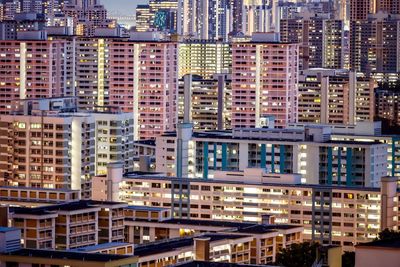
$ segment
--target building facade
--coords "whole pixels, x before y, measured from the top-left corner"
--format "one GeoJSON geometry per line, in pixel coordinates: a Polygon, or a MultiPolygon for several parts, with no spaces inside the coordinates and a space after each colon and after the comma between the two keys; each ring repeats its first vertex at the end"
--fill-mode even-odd
{"type": "Polygon", "coordinates": [[[232,62],[232,53],[230,44],[226,42],[206,40],[187,40],[179,43],[179,65],[178,63],[179,71],[178,75],[181,79],[185,74],[190,74],[202,76],[204,79],[208,79],[212,78],[214,74],[223,74],[231,72],[232,62]]]}
{"type": "Polygon", "coordinates": [[[398,229],[396,218],[399,213],[392,208],[398,206],[399,197],[396,191],[397,185],[397,179],[389,178],[383,178],[381,188],[309,185],[280,181],[279,175],[259,176],[253,177],[235,172],[228,172],[227,178],[215,177],[211,179],[188,179],[165,177],[134,175],[126,175],[123,179],[120,189],[122,200],[134,205],[138,205],[171,208],[178,214],[184,217],[203,220],[242,221],[260,221],[263,215],[273,215],[276,223],[287,223],[304,226],[303,236],[305,240],[318,240],[322,243],[340,245],[346,250],[353,250],[356,244],[373,240],[383,228],[398,229]]]}
{"type": "MultiPolygon", "coordinates": [[[[187,154],[187,166],[181,171],[191,177],[211,178],[217,170],[230,171],[243,170],[247,168],[266,168],[268,172],[281,174],[300,173],[306,183],[315,184],[366,186],[379,186],[381,177],[388,175],[388,156],[392,157],[392,153],[388,154],[388,145],[375,139],[366,141],[342,140],[332,140],[329,127],[314,126],[307,129],[238,129],[231,132],[195,132],[189,140],[186,151],[182,155],[187,154]]],[[[179,151],[176,141],[178,137],[173,133],[169,133],[156,139],[156,171],[164,173],[170,176],[177,176],[178,166],[177,160],[179,151]]]]}
{"type": "Polygon", "coordinates": [[[302,70],[299,77],[299,122],[304,123],[343,124],[354,124],[361,121],[374,121],[374,92],[375,84],[373,80],[362,75],[351,72],[340,70],[318,69],[302,70]]]}
{"type": "Polygon", "coordinates": [[[231,129],[231,113],[232,95],[231,80],[229,75],[223,74],[216,74],[210,79],[204,79],[200,76],[188,74],[179,80],[178,105],[178,122],[193,123],[194,130],[216,130],[231,129]]]}
{"type": "Polygon", "coordinates": [[[262,127],[268,117],[272,119],[277,127],[284,127],[288,123],[293,122],[297,122],[298,114],[298,45],[278,42],[252,41],[250,42],[232,43],[232,128],[262,127]]]}
{"type": "Polygon", "coordinates": [[[342,69],[344,66],[344,23],[340,20],[335,20],[305,13],[299,13],[300,18],[282,19],[280,22],[280,37],[282,42],[300,43],[299,52],[299,69],[318,68],[323,68],[342,69]]]}

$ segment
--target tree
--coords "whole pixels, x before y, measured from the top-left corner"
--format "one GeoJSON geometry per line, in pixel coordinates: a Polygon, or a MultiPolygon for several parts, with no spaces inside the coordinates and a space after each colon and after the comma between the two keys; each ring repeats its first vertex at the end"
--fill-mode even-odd
{"type": "Polygon", "coordinates": [[[291,267],[310,267],[315,262],[317,255],[317,251],[321,245],[317,243],[303,242],[305,243],[296,243],[286,248],[281,249],[281,250],[277,255],[275,264],[280,266],[291,267]]]}
{"type": "Polygon", "coordinates": [[[346,251],[342,256],[342,267],[354,267],[355,265],[355,252],[350,252],[346,251]]]}
{"type": "Polygon", "coordinates": [[[389,228],[386,228],[378,234],[378,236],[377,240],[385,240],[396,239],[400,239],[400,232],[388,229],[389,228]]]}

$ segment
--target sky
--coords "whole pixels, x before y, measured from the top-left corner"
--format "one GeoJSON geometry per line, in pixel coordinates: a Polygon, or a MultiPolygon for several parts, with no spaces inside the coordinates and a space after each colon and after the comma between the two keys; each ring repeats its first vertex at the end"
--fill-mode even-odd
{"type": "Polygon", "coordinates": [[[100,0],[101,3],[107,8],[110,13],[120,13],[124,15],[131,15],[135,14],[135,8],[137,4],[144,4],[148,2],[148,0],[100,0]]]}

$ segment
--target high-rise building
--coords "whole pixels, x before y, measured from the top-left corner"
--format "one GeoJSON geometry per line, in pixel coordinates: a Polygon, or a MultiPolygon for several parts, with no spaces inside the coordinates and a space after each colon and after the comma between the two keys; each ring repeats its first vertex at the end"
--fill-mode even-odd
{"type": "Polygon", "coordinates": [[[5,5],[2,3],[0,3],[0,21],[3,21],[5,18],[5,5]]]}
{"type": "Polygon", "coordinates": [[[4,7],[4,19],[7,20],[13,20],[16,14],[21,12],[21,2],[17,0],[13,0],[11,1],[5,2],[4,7]]]}
{"type": "Polygon", "coordinates": [[[1,115],[1,132],[6,142],[1,146],[2,157],[1,164],[5,168],[2,168],[1,180],[5,185],[36,187],[55,188],[82,189],[82,197],[90,197],[89,184],[91,175],[94,175],[94,136],[94,121],[86,117],[65,116],[55,117],[51,116],[1,115]]]}
{"type": "Polygon", "coordinates": [[[270,40],[261,35],[261,39],[255,38],[249,42],[232,43],[232,128],[262,127],[267,119],[272,119],[277,127],[285,127],[288,122],[296,122],[298,118],[297,104],[298,86],[298,44],[280,42],[275,39],[270,40]]]}
{"type": "Polygon", "coordinates": [[[251,36],[255,32],[270,32],[270,13],[268,7],[268,2],[265,0],[243,0],[243,7],[244,10],[243,15],[243,28],[242,32],[247,35],[251,36]]]}
{"type": "Polygon", "coordinates": [[[58,97],[63,95],[67,87],[66,80],[66,63],[67,59],[66,52],[67,43],[63,40],[47,40],[13,41],[0,41],[0,114],[8,114],[12,109],[12,101],[17,99],[38,98],[58,97]]]}
{"type": "Polygon", "coordinates": [[[203,79],[201,76],[186,74],[179,82],[178,111],[178,122],[193,123],[194,130],[222,130],[231,128],[231,78],[226,74],[215,74],[213,78],[209,79],[203,79]]]}
{"type": "Polygon", "coordinates": [[[90,198],[90,178],[96,174],[105,174],[108,162],[122,162],[126,171],[133,171],[133,117],[131,113],[124,113],[102,109],[91,113],[77,112],[73,98],[49,99],[30,100],[22,101],[21,109],[10,115],[1,115],[0,119],[2,136],[6,139],[0,147],[2,156],[1,163],[3,167],[1,175],[1,182],[8,185],[19,186],[53,188],[81,189],[83,198],[90,198]]]}
{"type": "Polygon", "coordinates": [[[176,119],[176,99],[178,82],[176,65],[177,59],[177,44],[173,42],[155,41],[131,41],[119,38],[73,38],[69,45],[76,46],[73,52],[76,62],[75,71],[76,95],[78,99],[78,107],[89,111],[99,106],[114,106],[119,108],[124,112],[133,112],[135,125],[142,125],[136,127],[134,136],[135,140],[140,138],[144,139],[153,138],[164,131],[173,130],[176,119]]]}
{"type": "Polygon", "coordinates": [[[228,0],[217,1],[215,0],[182,0],[181,2],[179,19],[180,17],[180,34],[188,37],[192,39],[209,40],[220,40],[227,41],[231,28],[229,2],[228,0]]]}
{"type": "Polygon", "coordinates": [[[374,121],[374,109],[373,105],[374,99],[374,83],[372,79],[347,71],[323,69],[310,69],[301,72],[299,76],[299,105],[298,109],[299,115],[299,122],[307,123],[342,124],[354,124],[361,121],[374,121]]]}
{"type": "Polygon", "coordinates": [[[244,0],[229,0],[230,2],[230,11],[232,14],[232,33],[234,34],[241,33],[243,28],[243,18],[244,12],[243,8],[244,4],[244,0]]]}
{"type": "Polygon", "coordinates": [[[136,10],[136,30],[140,32],[145,32],[149,30],[152,26],[151,22],[152,16],[150,12],[150,6],[148,5],[137,5],[136,10]]]}
{"type": "Polygon", "coordinates": [[[345,251],[353,251],[356,244],[369,241],[375,239],[384,228],[397,229],[399,223],[396,219],[398,211],[392,207],[398,207],[397,179],[390,177],[381,178],[382,188],[325,185],[327,186],[300,184],[295,175],[279,175],[266,173],[259,169],[248,169],[242,172],[227,171],[218,173],[213,179],[192,179],[146,175],[127,174],[122,180],[119,190],[121,198],[131,204],[161,208],[181,207],[182,213],[196,220],[209,220],[255,222],[260,222],[265,214],[273,216],[276,223],[287,223],[304,226],[303,237],[305,241],[316,241],[326,244],[342,245],[345,251]],[[181,188],[180,194],[184,197],[181,203],[178,197],[178,188],[181,188]]]}
{"type": "Polygon", "coordinates": [[[38,32],[43,32],[46,26],[46,22],[42,14],[24,13],[20,13],[15,16],[13,20],[7,20],[0,22],[0,40],[12,40],[23,39],[23,37],[27,36],[26,34],[38,32]]]}
{"type": "Polygon", "coordinates": [[[125,112],[133,112],[135,123],[135,140],[139,139],[152,139],[166,131],[174,130],[177,119],[178,70],[177,68],[178,60],[178,52],[177,43],[166,41],[136,41],[131,42],[117,41],[113,41],[108,44],[109,54],[110,52],[109,63],[110,71],[104,74],[109,77],[109,102],[111,106],[118,106],[125,112]]]}
{"type": "Polygon", "coordinates": [[[391,14],[400,14],[400,1],[396,0],[376,0],[376,12],[382,11],[391,14]]]}
{"type": "MultiPolygon", "coordinates": [[[[186,173],[190,177],[212,178],[217,171],[241,171],[247,168],[259,168],[266,169],[270,172],[284,174],[297,173],[301,174],[304,182],[311,184],[329,184],[378,187],[381,177],[388,174],[388,145],[375,140],[371,141],[350,141],[345,140],[333,141],[329,132],[330,126],[313,125],[302,129],[269,129],[265,128],[253,129],[235,129],[231,132],[194,132],[188,142],[190,146],[185,153],[189,155],[187,159],[188,163],[182,173],[186,173]]],[[[156,138],[156,171],[164,173],[170,176],[175,176],[178,169],[178,159],[177,137],[175,133],[168,133],[156,138]]]]}
{"type": "Polygon", "coordinates": [[[179,48],[179,61],[178,65],[179,69],[179,78],[182,78],[184,75],[189,74],[198,75],[205,79],[213,78],[211,77],[217,73],[230,73],[232,65],[232,53],[230,44],[225,42],[204,40],[188,40],[178,44],[179,48]]]}
{"type": "Polygon", "coordinates": [[[176,33],[178,25],[178,0],[150,0],[148,6],[149,4],[149,11],[150,15],[149,26],[162,31],[166,31],[172,33],[176,33]]]}
{"type": "Polygon", "coordinates": [[[317,68],[327,68],[340,69],[344,67],[344,26],[343,21],[326,18],[319,16],[312,16],[307,13],[300,13],[301,17],[290,19],[282,19],[280,22],[280,37],[282,42],[300,43],[299,52],[299,65],[300,69],[317,68]]]}
{"type": "Polygon", "coordinates": [[[375,15],[370,15],[367,20],[359,21],[354,21],[351,23],[350,48],[350,65],[353,70],[365,73],[377,72],[386,73],[395,73],[400,71],[400,54],[399,50],[400,38],[400,17],[394,15],[390,15],[382,13],[378,13],[375,15]]]}
{"type": "MultiPolygon", "coordinates": [[[[113,20],[107,18],[107,11],[104,6],[100,4],[98,0],[73,0],[66,3],[61,7],[62,12],[65,16],[72,17],[74,26],[74,32],[76,35],[87,36],[94,36],[96,28],[115,28],[117,23],[113,20]]],[[[54,18],[54,11],[51,11],[51,14],[48,14],[49,17],[54,18]]],[[[54,25],[50,23],[51,27],[54,25]]]]}
{"type": "Polygon", "coordinates": [[[400,107],[399,103],[400,97],[400,93],[398,89],[392,88],[378,88],[375,92],[375,116],[379,118],[387,121],[389,126],[396,126],[400,125],[400,107]]]}
{"type": "Polygon", "coordinates": [[[375,5],[374,0],[350,0],[350,21],[357,21],[366,20],[368,16],[368,14],[372,14],[375,13],[375,5]]]}

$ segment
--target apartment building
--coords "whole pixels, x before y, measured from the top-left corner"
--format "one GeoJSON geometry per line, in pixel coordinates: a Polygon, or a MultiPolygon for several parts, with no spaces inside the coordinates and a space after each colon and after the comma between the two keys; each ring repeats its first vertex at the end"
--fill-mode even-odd
{"type": "Polygon", "coordinates": [[[0,131],[5,138],[0,146],[1,156],[1,182],[6,185],[49,188],[82,189],[82,198],[90,198],[90,180],[93,175],[105,173],[107,163],[118,161],[122,161],[127,171],[133,171],[133,120],[131,114],[104,109],[89,113],[77,112],[75,107],[68,98],[57,99],[33,100],[23,101],[22,110],[17,111],[15,115],[0,115],[0,131]]]}
{"type": "Polygon", "coordinates": [[[62,40],[11,40],[7,41],[0,41],[0,114],[9,114],[12,109],[12,101],[16,99],[41,98],[57,97],[62,96],[67,87],[66,80],[66,42],[62,40]]]}
{"type": "Polygon", "coordinates": [[[133,134],[134,132],[133,117],[131,113],[123,113],[116,110],[112,110],[105,108],[107,109],[101,109],[96,112],[90,113],[90,116],[93,116],[95,120],[95,135],[96,139],[95,144],[95,174],[98,175],[105,174],[107,170],[107,165],[111,162],[123,162],[125,171],[129,171],[133,170],[133,158],[134,154],[133,147],[133,134]]]}
{"type": "Polygon", "coordinates": [[[371,78],[345,70],[317,69],[302,70],[299,76],[299,105],[298,109],[299,113],[299,123],[306,123],[341,124],[354,124],[360,121],[373,121],[374,117],[374,92],[375,84],[371,78]]]}
{"type": "Polygon", "coordinates": [[[134,139],[151,139],[165,131],[173,130],[176,122],[176,115],[177,109],[176,105],[178,82],[177,77],[178,73],[177,66],[177,44],[169,41],[151,41],[145,40],[131,41],[121,38],[77,38],[76,43],[76,59],[77,63],[76,70],[77,75],[76,80],[77,85],[78,107],[91,110],[96,106],[115,106],[126,112],[134,113],[135,131],[134,139]]]}
{"type": "Polygon", "coordinates": [[[178,62],[179,62],[178,67],[179,67],[178,76],[180,78],[187,74],[199,75],[205,79],[211,79],[215,73],[216,74],[230,73],[232,66],[232,49],[230,43],[211,40],[187,40],[179,43],[178,62]]]}
{"type": "Polygon", "coordinates": [[[350,21],[363,21],[367,19],[369,14],[374,13],[374,8],[375,4],[374,1],[368,0],[351,0],[350,3],[350,11],[349,9],[350,17],[350,21]]]}
{"type": "Polygon", "coordinates": [[[183,177],[195,177],[212,178],[215,172],[220,170],[227,171],[243,170],[247,168],[262,168],[271,173],[282,174],[301,173],[304,182],[314,184],[329,184],[363,186],[380,186],[380,177],[388,175],[388,146],[378,140],[369,141],[332,140],[330,127],[314,125],[306,129],[269,129],[265,128],[251,129],[237,129],[232,131],[218,132],[196,132],[188,134],[186,141],[187,145],[182,151],[182,158],[186,158],[183,167],[178,166],[178,161],[180,150],[177,145],[177,138],[175,133],[168,133],[156,139],[156,171],[171,176],[176,176],[178,171],[182,169],[183,177]]]}
{"type": "Polygon", "coordinates": [[[216,74],[210,79],[205,79],[200,76],[188,74],[179,80],[178,105],[178,122],[192,122],[194,130],[198,130],[202,131],[207,130],[222,130],[231,128],[231,116],[232,92],[230,75],[222,74],[216,74]]]}
{"type": "Polygon", "coordinates": [[[251,236],[243,235],[208,234],[207,234],[196,237],[191,237],[172,240],[167,240],[135,247],[134,256],[138,256],[138,263],[140,267],[149,267],[154,265],[162,267],[178,263],[186,262],[195,259],[217,262],[225,262],[246,264],[250,264],[250,244],[252,239],[251,236]]]}
{"type": "Polygon", "coordinates": [[[2,182],[7,185],[32,187],[81,189],[84,191],[85,184],[94,173],[94,121],[87,117],[75,116],[62,116],[57,117],[47,116],[17,115],[2,115],[0,119],[1,123],[1,130],[2,134],[5,138],[1,147],[2,163],[2,182]]]}
{"type": "Polygon", "coordinates": [[[139,140],[134,142],[134,161],[133,165],[134,171],[142,171],[146,172],[151,171],[155,171],[155,141],[153,140],[139,140]]]}
{"type": "Polygon", "coordinates": [[[299,68],[302,70],[310,68],[323,68],[342,69],[344,66],[344,49],[345,45],[344,40],[344,21],[332,19],[324,14],[317,14],[308,12],[297,13],[293,18],[282,19],[280,22],[280,38],[282,42],[299,43],[299,68]]]}
{"type": "MultiPolygon", "coordinates": [[[[355,125],[340,125],[342,124],[334,125],[335,124],[325,125],[331,129],[331,139],[337,141],[364,142],[377,142],[382,143],[387,145],[387,176],[394,176],[398,177],[400,172],[400,137],[397,135],[383,135],[381,132],[381,122],[376,122],[372,123],[368,122],[359,122],[355,125]]],[[[308,124],[296,123],[298,124],[291,124],[287,127],[294,129],[304,129],[308,124]]]]}
{"type": "Polygon", "coordinates": [[[398,215],[399,196],[397,192],[397,178],[382,178],[382,188],[328,185],[314,185],[297,183],[292,180],[281,179],[280,175],[258,176],[250,176],[245,173],[229,172],[224,176],[208,179],[193,179],[134,174],[126,174],[123,179],[119,190],[121,199],[133,205],[138,205],[162,208],[171,208],[176,215],[197,220],[260,222],[263,215],[271,215],[275,217],[275,223],[292,224],[304,227],[303,236],[304,240],[317,240],[324,244],[342,245],[345,250],[353,250],[356,244],[373,240],[383,228],[398,229],[397,219],[398,215]]]}
{"type": "Polygon", "coordinates": [[[116,22],[113,20],[107,18],[107,9],[105,9],[103,5],[101,5],[99,1],[93,0],[95,1],[69,1],[63,4],[61,11],[64,15],[73,19],[74,30],[74,34],[78,35],[89,36],[94,36],[96,29],[101,28],[112,28],[116,27],[116,22]]]}
{"type": "Polygon", "coordinates": [[[136,21],[136,31],[143,32],[145,32],[149,30],[150,28],[151,27],[149,22],[151,21],[152,15],[150,12],[150,6],[148,5],[137,5],[136,10],[136,17],[135,15],[136,21]]]}
{"type": "Polygon", "coordinates": [[[45,26],[45,21],[44,17],[38,14],[32,13],[23,13],[15,16],[14,20],[2,21],[0,24],[0,40],[16,40],[20,36],[19,32],[42,31],[45,26]]]}
{"type": "Polygon", "coordinates": [[[250,42],[232,43],[232,128],[239,128],[260,127],[266,124],[268,119],[274,121],[276,126],[281,128],[285,127],[287,123],[293,122],[297,122],[298,116],[298,101],[297,97],[298,93],[298,44],[278,42],[275,35],[265,34],[256,34],[250,42]]]}
{"type": "Polygon", "coordinates": [[[365,21],[355,21],[351,23],[350,48],[350,61],[351,69],[365,73],[377,72],[390,73],[395,73],[400,71],[399,52],[398,44],[400,43],[400,35],[398,34],[400,25],[400,19],[398,15],[391,15],[380,12],[374,15],[370,15],[365,21]]]}
{"type": "MultiPolygon", "coordinates": [[[[129,219],[125,222],[128,241],[137,244],[153,244],[150,242],[160,242],[164,240],[173,240],[178,238],[193,237],[195,238],[200,235],[206,233],[215,233],[227,235],[247,235],[252,236],[253,240],[251,243],[251,257],[250,262],[253,264],[264,264],[274,262],[277,253],[281,248],[285,248],[294,243],[302,242],[302,237],[303,227],[294,225],[261,224],[237,222],[190,219],[183,219],[167,217],[158,218],[154,217],[146,219],[140,216],[135,218],[129,219]]],[[[147,208],[149,207],[131,206],[134,210],[144,210],[148,209],[152,212],[157,207],[147,208]]]]}
{"type": "Polygon", "coordinates": [[[72,249],[87,246],[96,245],[100,243],[117,242],[124,242],[124,214],[123,209],[126,205],[125,203],[111,202],[89,201],[82,200],[63,204],[31,208],[14,207],[10,208],[9,216],[12,225],[21,229],[22,236],[21,239],[24,248],[41,249],[54,249],[61,250],[72,249]]]}
{"type": "Polygon", "coordinates": [[[384,89],[379,87],[375,92],[375,116],[382,119],[386,120],[390,126],[400,125],[400,110],[398,100],[400,97],[399,92],[394,88],[388,88],[384,89]]]}

